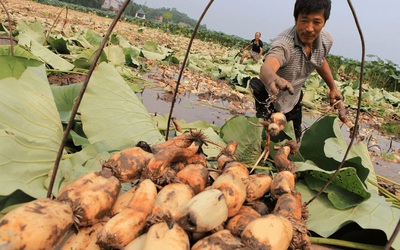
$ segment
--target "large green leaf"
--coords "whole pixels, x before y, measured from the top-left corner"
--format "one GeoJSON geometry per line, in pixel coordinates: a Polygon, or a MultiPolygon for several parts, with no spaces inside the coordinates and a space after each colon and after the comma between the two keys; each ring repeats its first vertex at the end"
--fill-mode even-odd
{"type": "Polygon", "coordinates": [[[255,163],[261,154],[261,148],[263,127],[258,126],[254,125],[259,123],[259,119],[255,117],[247,117],[240,115],[242,116],[235,116],[225,123],[221,128],[220,136],[224,139],[225,142],[232,141],[237,142],[238,146],[236,151],[236,155],[238,156],[239,160],[246,164],[251,164],[255,163]]]}
{"type": "Polygon", "coordinates": [[[140,51],[140,55],[145,58],[155,60],[161,61],[166,59],[167,57],[171,55],[173,51],[164,47],[157,45],[157,43],[152,41],[147,41],[144,46],[142,50],[140,51]]]}
{"type": "Polygon", "coordinates": [[[246,65],[245,70],[246,71],[250,73],[258,75],[260,72],[260,70],[261,64],[259,63],[255,64],[250,64],[246,65]]]}
{"type": "MultiPolygon", "coordinates": [[[[88,49],[96,49],[97,47],[92,45],[86,38],[84,34],[80,33],[78,34],[76,34],[74,38],[71,38],[71,40],[76,42],[76,43],[80,45],[76,47],[82,48],[81,47],[88,49]]],[[[74,49],[77,50],[77,48],[74,49]]]]}
{"type": "MultiPolygon", "coordinates": [[[[85,50],[81,51],[74,62],[74,65],[78,68],[80,68],[89,69],[93,62],[96,57],[97,51],[98,50],[92,49],[83,49],[85,50]]],[[[98,60],[98,63],[105,62],[107,62],[107,57],[104,51],[105,50],[103,50],[98,60]]]]}
{"type": "MultiPolygon", "coordinates": [[[[346,162],[345,160],[345,165],[351,167],[355,168],[359,177],[361,181],[365,181],[369,173],[372,166],[372,162],[371,162],[367,147],[361,142],[353,143],[350,150],[346,162]]],[[[326,139],[324,151],[326,156],[335,160],[339,163],[343,158],[348,146],[344,138],[336,133],[339,136],[335,138],[330,138],[326,139]]]]}
{"type": "Polygon", "coordinates": [[[23,20],[18,20],[18,24],[16,29],[18,30],[20,34],[24,34],[32,40],[42,45],[44,44],[46,40],[45,33],[40,22],[36,21],[30,24],[25,23],[23,20]]]}
{"type": "Polygon", "coordinates": [[[127,40],[123,37],[117,34],[112,34],[110,38],[110,43],[115,45],[119,45],[123,48],[127,48],[131,47],[131,46],[128,40],[127,40]]]}
{"type": "Polygon", "coordinates": [[[204,130],[203,131],[204,135],[212,142],[215,144],[213,144],[209,143],[208,145],[204,145],[203,148],[204,153],[210,158],[210,157],[214,157],[218,156],[222,149],[226,147],[226,144],[224,140],[210,127],[204,130]]]}
{"type": "Polygon", "coordinates": [[[42,29],[40,22],[35,22],[28,25],[22,21],[18,23],[17,29],[19,30],[18,41],[19,39],[19,44],[24,46],[30,49],[33,54],[45,62],[50,65],[55,69],[63,70],[67,71],[73,69],[74,65],[63,59],[58,55],[51,51],[43,45],[45,41],[45,35],[42,29]]]}
{"type": "Polygon", "coordinates": [[[12,57],[11,53],[10,46],[6,45],[2,45],[0,48],[0,63],[1,67],[0,76],[0,80],[9,77],[14,77],[18,79],[25,71],[28,66],[36,67],[43,64],[43,62],[39,61],[36,57],[26,50],[20,46],[14,47],[14,54],[12,57]]]}
{"type": "Polygon", "coordinates": [[[152,52],[145,50],[141,50],[140,53],[141,56],[148,59],[154,60],[161,61],[167,58],[168,55],[167,54],[163,54],[152,52]]]}
{"type": "Polygon", "coordinates": [[[383,93],[384,96],[386,101],[389,103],[396,105],[400,104],[400,98],[395,97],[394,95],[384,90],[383,93]]]}
{"type": "MultiPolygon", "coordinates": [[[[323,237],[328,237],[330,236],[339,229],[348,224],[354,222],[364,229],[378,229],[383,231],[389,239],[392,235],[399,219],[400,214],[400,210],[391,207],[391,204],[385,201],[384,197],[378,195],[378,193],[374,190],[370,190],[372,195],[370,199],[352,208],[344,210],[339,210],[335,208],[325,195],[321,195],[307,206],[310,216],[307,221],[307,228],[312,231],[323,237]]],[[[316,193],[308,188],[301,180],[300,182],[296,183],[296,188],[302,195],[303,202],[310,200],[316,193]]],[[[395,249],[400,249],[400,239],[398,236],[392,246],[395,249]]]]}
{"type": "Polygon", "coordinates": [[[96,32],[90,29],[86,29],[84,30],[85,36],[86,41],[90,43],[93,46],[97,48],[98,47],[99,47],[103,39],[103,36],[96,32]]]}
{"type": "MultiPolygon", "coordinates": [[[[315,190],[320,190],[340,164],[348,147],[339,126],[335,116],[327,116],[312,125],[309,130],[305,133],[301,143],[300,152],[303,158],[307,161],[313,162],[317,168],[313,169],[304,164],[299,167],[299,171],[306,176],[306,180],[309,187],[315,190]]],[[[339,209],[345,209],[357,205],[370,197],[367,190],[365,190],[367,178],[373,168],[371,160],[365,145],[360,142],[352,145],[347,158],[343,165],[343,168],[334,181],[334,184],[326,190],[332,203],[339,209]]]]}
{"type": "Polygon", "coordinates": [[[146,41],[143,47],[144,50],[157,53],[161,53],[160,49],[158,47],[157,43],[153,41],[146,41]]]}
{"type": "Polygon", "coordinates": [[[164,140],[161,134],[152,120],[148,112],[135,94],[129,87],[118,73],[114,67],[106,63],[101,63],[95,70],[91,78],[80,106],[81,116],[84,132],[91,143],[99,142],[104,140],[109,141],[123,139],[135,142],[142,140],[150,144],[155,144],[164,140]]]}
{"type": "MultiPolygon", "coordinates": [[[[47,177],[49,171],[53,166],[61,142],[62,134],[62,128],[61,123],[47,79],[44,65],[37,67],[28,67],[18,80],[16,77],[10,77],[0,80],[0,139],[2,143],[0,145],[0,167],[1,171],[0,180],[0,196],[8,196],[17,190],[21,190],[25,193],[35,198],[42,198],[46,196],[47,191],[44,185],[44,181],[47,177]]],[[[24,64],[25,60],[19,61],[16,59],[17,63],[24,64]]]]}
{"type": "Polygon", "coordinates": [[[104,48],[104,52],[106,53],[108,61],[113,65],[116,66],[124,65],[125,63],[125,56],[121,47],[115,45],[111,45],[104,48]]]}
{"type": "Polygon", "coordinates": [[[233,67],[230,65],[222,65],[222,64],[218,66],[219,71],[220,73],[219,78],[228,78],[228,76],[230,76],[233,71],[233,67]]]}
{"type": "Polygon", "coordinates": [[[137,60],[140,53],[140,49],[133,46],[132,46],[128,48],[123,48],[123,52],[125,56],[125,60],[127,65],[132,66],[141,67],[141,63],[137,60]]]}
{"type": "Polygon", "coordinates": [[[67,71],[74,69],[74,65],[70,63],[42,45],[28,36],[28,34],[23,33],[18,36],[20,45],[23,45],[30,49],[31,52],[36,56],[51,66],[55,69],[57,69],[67,71]]]}
{"type": "Polygon", "coordinates": [[[53,38],[55,37],[50,36],[48,40],[49,43],[51,48],[52,49],[56,51],[61,54],[69,54],[70,52],[67,45],[67,39],[66,39],[63,37],[53,38]]]}
{"type": "MultiPolygon", "coordinates": [[[[337,116],[326,116],[313,124],[304,134],[301,143],[300,152],[304,159],[312,161],[323,170],[330,171],[336,170],[343,158],[345,152],[348,146],[339,127],[337,116]]],[[[365,146],[361,143],[357,144],[353,144],[344,165],[353,167],[357,170],[357,174],[361,181],[365,181],[369,173],[369,165],[372,165],[368,152],[365,150],[365,146]]]]}
{"type": "Polygon", "coordinates": [[[80,83],[76,84],[73,84],[65,86],[51,85],[51,89],[54,97],[55,103],[59,112],[61,120],[64,122],[68,122],[75,102],[76,97],[78,96],[83,84],[84,83],[80,83]]]}
{"type": "MultiPolygon", "coordinates": [[[[324,192],[328,194],[328,198],[337,209],[347,209],[353,207],[370,198],[372,196],[361,181],[360,181],[354,168],[350,167],[346,167],[341,169],[336,177],[324,192]]],[[[298,171],[304,178],[306,183],[310,189],[317,191],[321,190],[330,178],[334,171],[324,171],[311,163],[312,162],[301,163],[297,162],[296,164],[298,171]]]]}

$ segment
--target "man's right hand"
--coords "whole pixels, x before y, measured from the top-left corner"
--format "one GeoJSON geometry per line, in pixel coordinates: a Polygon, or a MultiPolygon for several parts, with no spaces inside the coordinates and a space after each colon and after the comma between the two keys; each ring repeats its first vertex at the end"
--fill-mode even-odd
{"type": "Polygon", "coordinates": [[[294,89],[292,84],[286,80],[278,76],[269,84],[269,89],[271,90],[272,94],[276,95],[281,91],[288,91],[292,96],[294,93],[294,89]]]}
{"type": "Polygon", "coordinates": [[[332,106],[340,100],[343,100],[343,96],[342,95],[338,90],[339,89],[335,88],[332,90],[328,90],[327,96],[328,98],[328,100],[331,106],[332,106]]]}

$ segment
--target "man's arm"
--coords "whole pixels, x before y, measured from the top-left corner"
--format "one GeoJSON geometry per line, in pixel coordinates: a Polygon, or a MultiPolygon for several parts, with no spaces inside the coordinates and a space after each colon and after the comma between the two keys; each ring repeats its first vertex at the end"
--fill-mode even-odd
{"type": "Polygon", "coordinates": [[[280,67],[280,64],[277,58],[273,57],[266,57],[265,61],[264,62],[261,67],[260,72],[260,78],[263,83],[267,86],[269,82],[270,83],[273,82],[278,76],[276,73],[280,67]]]}
{"type": "Polygon", "coordinates": [[[245,47],[240,51],[242,52],[248,50],[248,49],[251,45],[251,43],[245,47]]]}
{"type": "Polygon", "coordinates": [[[324,58],[323,65],[319,68],[316,69],[318,73],[322,78],[325,82],[329,88],[328,99],[331,105],[335,104],[335,102],[339,100],[343,100],[343,98],[341,94],[338,90],[337,88],[331,72],[329,64],[326,59],[327,58],[324,58]]]}

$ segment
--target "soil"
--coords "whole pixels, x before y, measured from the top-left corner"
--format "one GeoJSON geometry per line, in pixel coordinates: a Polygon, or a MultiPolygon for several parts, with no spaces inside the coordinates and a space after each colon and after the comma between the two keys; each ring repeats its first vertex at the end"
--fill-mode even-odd
{"type": "Polygon", "coordinates": [[[86,75],[72,74],[51,74],[53,75],[49,75],[48,78],[49,83],[61,86],[84,82],[86,78],[86,75]]]}

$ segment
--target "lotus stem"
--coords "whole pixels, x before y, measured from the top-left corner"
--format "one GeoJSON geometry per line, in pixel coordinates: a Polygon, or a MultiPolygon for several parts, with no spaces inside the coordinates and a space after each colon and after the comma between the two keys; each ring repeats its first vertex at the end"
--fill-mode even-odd
{"type": "Polygon", "coordinates": [[[399,198],[395,195],[390,192],[378,184],[374,182],[369,180],[369,183],[373,185],[378,188],[379,191],[387,198],[389,198],[392,203],[396,203],[396,205],[400,205],[400,198],[399,198]]]}
{"type": "Polygon", "coordinates": [[[269,171],[274,170],[272,169],[274,168],[270,167],[256,166],[255,169],[264,170],[268,170],[269,171]]]}
{"type": "Polygon", "coordinates": [[[383,246],[372,245],[354,242],[347,241],[335,239],[326,238],[316,237],[310,237],[311,244],[312,243],[319,244],[323,244],[336,246],[345,247],[363,250],[381,250],[383,246]]]}
{"type": "Polygon", "coordinates": [[[65,73],[72,74],[87,75],[88,70],[84,71],[80,70],[83,72],[77,71],[70,71],[60,70],[50,69],[46,69],[46,72],[57,73],[65,73]]]}
{"type": "Polygon", "coordinates": [[[380,175],[377,175],[377,178],[381,179],[394,185],[400,186],[400,183],[396,182],[385,177],[380,175]]]}

